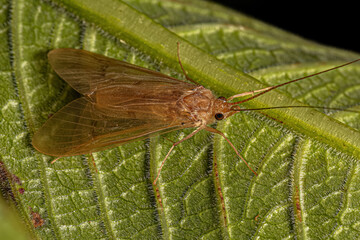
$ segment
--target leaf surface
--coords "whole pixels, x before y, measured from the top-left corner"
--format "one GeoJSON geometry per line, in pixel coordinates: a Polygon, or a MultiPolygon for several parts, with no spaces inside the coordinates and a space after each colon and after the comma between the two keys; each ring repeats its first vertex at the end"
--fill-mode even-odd
{"type": "MultiPolygon", "coordinates": [[[[90,156],[66,157],[50,165],[52,158],[36,152],[31,145],[31,137],[49,116],[79,95],[52,71],[45,56],[49,50],[62,47],[81,48],[119,59],[184,80],[176,55],[176,43],[180,41],[180,57],[186,71],[191,78],[220,95],[227,97],[237,93],[250,91],[311,74],[357,58],[357,54],[316,44],[217,5],[203,1],[109,0],[98,1],[86,0],[16,0],[10,1],[0,0],[0,81],[0,159],[6,170],[10,188],[1,188],[12,193],[18,210],[29,231],[39,239],[209,239],[298,238],[316,239],[320,238],[355,239],[359,237],[359,221],[360,217],[358,196],[360,147],[359,114],[326,110],[304,109],[290,109],[240,113],[213,126],[225,133],[259,175],[255,177],[222,138],[203,131],[176,147],[164,166],[157,187],[151,184],[164,157],[174,141],[178,141],[194,129],[188,129],[124,145],[94,154],[97,172],[90,156]],[[39,226],[32,221],[35,212],[44,222],[39,226]]],[[[246,103],[243,107],[250,108],[306,104],[317,106],[359,109],[360,89],[360,66],[356,64],[287,86],[246,103]]]]}

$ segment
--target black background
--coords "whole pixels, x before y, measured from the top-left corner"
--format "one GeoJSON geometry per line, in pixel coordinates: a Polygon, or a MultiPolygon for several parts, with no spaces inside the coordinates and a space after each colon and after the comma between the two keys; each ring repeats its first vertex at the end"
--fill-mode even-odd
{"type": "Polygon", "coordinates": [[[334,1],[326,1],[316,0],[310,1],[306,0],[295,1],[247,0],[214,0],[219,4],[226,6],[275,26],[316,42],[349,50],[360,52],[360,7],[356,6],[356,1],[350,2],[338,0],[334,1]]]}

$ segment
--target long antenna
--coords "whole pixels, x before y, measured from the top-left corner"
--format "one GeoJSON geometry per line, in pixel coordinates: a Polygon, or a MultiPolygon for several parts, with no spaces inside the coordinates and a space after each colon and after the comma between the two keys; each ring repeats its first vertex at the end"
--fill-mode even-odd
{"type": "MultiPolygon", "coordinates": [[[[360,58],[338,66],[332,67],[334,68],[327,69],[323,71],[319,72],[303,77],[292,80],[284,83],[266,88],[261,92],[241,101],[235,102],[230,104],[235,105],[240,104],[251,100],[260,96],[266,93],[275,89],[289,84],[295,82],[308,78],[322,74],[327,72],[332,71],[336,69],[341,68],[343,67],[354,63],[360,61],[360,58]]],[[[230,98],[232,99],[238,96],[239,95],[235,95],[230,98]]]]}
{"type": "Polygon", "coordinates": [[[263,108],[245,109],[241,109],[238,105],[232,107],[231,110],[236,111],[248,111],[265,110],[275,109],[296,108],[313,108],[331,110],[336,110],[343,111],[347,112],[360,113],[360,111],[346,109],[340,108],[334,108],[318,106],[296,106],[298,105],[293,106],[289,105],[289,106],[268,107],[263,108]]]}

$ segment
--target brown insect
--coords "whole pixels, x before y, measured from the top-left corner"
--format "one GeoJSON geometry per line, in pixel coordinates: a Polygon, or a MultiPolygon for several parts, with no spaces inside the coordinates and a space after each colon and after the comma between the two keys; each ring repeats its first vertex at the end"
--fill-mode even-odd
{"type": "MultiPolygon", "coordinates": [[[[255,98],[278,87],[338,68],[345,66],[358,60],[302,78],[297,79],[278,85],[250,92],[235,95],[227,99],[223,97],[217,97],[209,90],[191,80],[186,74],[179,58],[179,62],[187,80],[193,83],[189,83],[170,77],[164,74],[83,50],[69,49],[55,49],[48,53],[49,61],[55,72],[67,82],[73,88],[84,96],[71,102],[56,113],[34,134],[32,144],[38,151],[51,156],[59,156],[53,162],[62,157],[89,154],[133,141],[185,128],[196,128],[193,132],[179,141],[173,144],[164,159],[153,183],[155,185],[160,173],[161,169],[175,146],[190,138],[203,129],[220,135],[230,144],[239,158],[256,174],[256,173],[241,156],[234,146],[224,134],[208,125],[231,116],[240,111],[259,110],[261,109],[242,109],[237,105],[255,98]],[[245,100],[235,102],[230,101],[241,96],[253,95],[245,100]]],[[[278,108],[286,108],[295,106],[283,106],[278,108]]]]}

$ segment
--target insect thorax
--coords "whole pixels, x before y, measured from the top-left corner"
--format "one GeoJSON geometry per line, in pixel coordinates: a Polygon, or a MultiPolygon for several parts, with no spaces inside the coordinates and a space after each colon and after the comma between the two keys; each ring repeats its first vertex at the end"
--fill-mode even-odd
{"type": "Polygon", "coordinates": [[[177,103],[179,107],[179,114],[188,116],[187,117],[193,122],[197,124],[195,125],[209,124],[213,122],[212,111],[213,106],[216,99],[214,95],[210,90],[203,87],[204,86],[199,86],[187,92],[182,96],[180,98],[177,103]]]}

